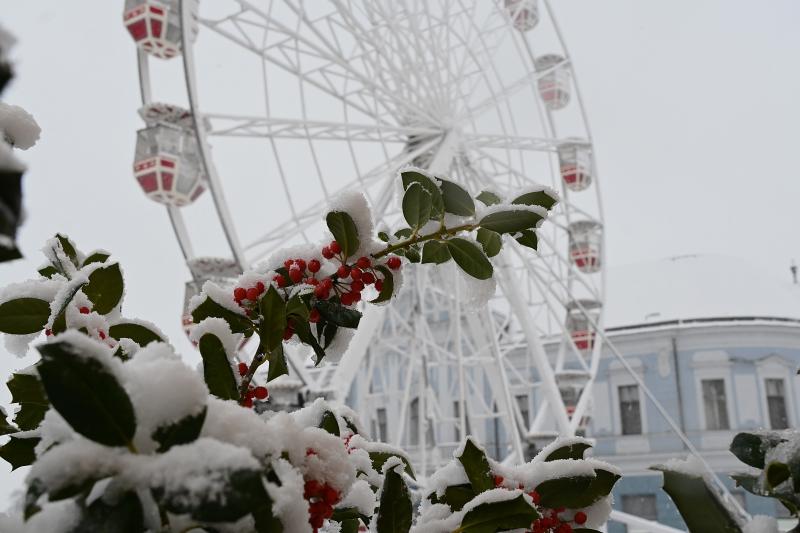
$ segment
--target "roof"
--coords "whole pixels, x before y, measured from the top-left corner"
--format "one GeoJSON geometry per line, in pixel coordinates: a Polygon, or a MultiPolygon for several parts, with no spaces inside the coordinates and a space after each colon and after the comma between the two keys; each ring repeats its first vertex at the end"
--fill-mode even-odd
{"type": "Polygon", "coordinates": [[[741,317],[793,319],[800,320],[800,285],[790,284],[788,272],[785,281],[773,277],[749,265],[742,259],[718,255],[687,255],[656,261],[608,268],[607,275],[605,326],[611,328],[683,320],[694,320],[741,317]]]}

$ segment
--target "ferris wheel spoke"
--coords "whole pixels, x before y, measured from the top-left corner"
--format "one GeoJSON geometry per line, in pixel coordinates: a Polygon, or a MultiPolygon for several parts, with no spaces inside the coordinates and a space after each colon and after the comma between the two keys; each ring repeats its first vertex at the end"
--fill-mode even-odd
{"type": "Polygon", "coordinates": [[[203,116],[210,121],[211,127],[208,134],[215,136],[238,137],[259,137],[346,141],[366,141],[388,143],[407,143],[410,136],[422,136],[427,137],[439,134],[438,130],[431,128],[397,126],[386,124],[356,124],[344,122],[333,122],[271,117],[253,117],[211,113],[207,113],[203,116]]]}
{"type": "MultiPolygon", "coordinates": [[[[482,149],[492,149],[515,150],[547,152],[555,152],[559,146],[565,142],[561,139],[547,138],[540,138],[524,136],[515,136],[496,134],[464,133],[462,136],[463,141],[466,146],[479,149],[488,157],[492,157],[482,149]]],[[[497,159],[498,163],[503,165],[510,170],[513,168],[497,159]]]]}

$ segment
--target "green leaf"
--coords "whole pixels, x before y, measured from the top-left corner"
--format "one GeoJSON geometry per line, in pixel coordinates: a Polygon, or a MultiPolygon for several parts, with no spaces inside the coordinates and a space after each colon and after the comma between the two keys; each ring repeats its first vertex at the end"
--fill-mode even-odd
{"type": "Polygon", "coordinates": [[[791,474],[789,467],[787,464],[776,461],[770,463],[765,470],[765,476],[767,484],[770,488],[774,488],[790,478],[791,474]]]}
{"type": "Polygon", "coordinates": [[[447,246],[449,251],[457,265],[465,272],[471,276],[481,280],[490,279],[493,273],[493,267],[481,249],[470,241],[460,238],[453,238],[446,241],[447,246]]]}
{"type": "MultiPolygon", "coordinates": [[[[358,533],[360,525],[358,518],[349,518],[341,521],[340,533],[358,533]]],[[[336,519],[332,517],[332,519],[336,519]]],[[[335,510],[334,515],[335,517],[335,510]]]]}
{"type": "Polygon", "coordinates": [[[406,171],[401,173],[401,177],[403,184],[404,190],[409,188],[414,183],[418,183],[431,195],[431,207],[430,218],[437,219],[443,215],[444,211],[444,204],[441,191],[439,187],[432,178],[417,171],[406,171]]]}
{"type": "Polygon", "coordinates": [[[283,533],[283,525],[279,518],[273,513],[273,503],[266,492],[266,499],[261,501],[258,505],[252,512],[255,524],[255,529],[257,533],[283,533]]]}
{"type": "Polygon", "coordinates": [[[99,498],[86,508],[80,521],[69,533],[104,533],[108,532],[121,533],[141,533],[145,529],[143,508],[135,492],[127,492],[122,496],[115,499],[113,503],[107,503],[103,498],[99,498]]]}
{"type": "Polygon", "coordinates": [[[204,379],[210,393],[224,400],[239,400],[239,395],[236,382],[230,362],[221,340],[215,334],[207,333],[200,338],[198,346],[203,362],[203,371],[204,379]]]}
{"type": "Polygon", "coordinates": [[[542,506],[549,508],[565,507],[568,508],[580,508],[586,506],[582,503],[591,499],[586,497],[588,490],[591,485],[594,478],[591,476],[570,476],[551,479],[542,482],[535,488],[541,498],[540,502],[542,506]]]}
{"type": "Polygon", "coordinates": [[[460,484],[446,487],[443,497],[436,497],[436,493],[432,493],[430,500],[434,503],[442,503],[447,505],[455,512],[461,511],[463,507],[477,495],[470,484],[460,484]]]}
{"type": "Polygon", "coordinates": [[[118,340],[123,338],[127,338],[143,347],[152,342],[166,342],[158,333],[144,325],[132,322],[121,322],[110,326],[108,334],[113,338],[118,340]]]}
{"type": "Polygon", "coordinates": [[[56,274],[58,273],[58,270],[54,267],[51,265],[49,265],[42,268],[37,271],[40,275],[46,278],[51,278],[56,274]]]}
{"type": "Polygon", "coordinates": [[[414,479],[416,479],[411,465],[408,459],[400,453],[395,453],[379,451],[370,451],[368,454],[372,463],[373,468],[378,472],[381,472],[384,463],[391,457],[398,457],[403,463],[405,472],[414,479]]]}
{"type": "Polygon", "coordinates": [[[394,289],[393,281],[394,277],[390,269],[382,265],[376,265],[374,268],[383,274],[383,284],[378,296],[369,303],[376,304],[390,300],[393,295],[394,289]]]}
{"type": "Polygon", "coordinates": [[[285,312],[287,316],[295,316],[307,321],[309,317],[310,311],[303,298],[300,294],[296,294],[290,298],[286,304],[286,310],[285,312]]]}
{"type": "Polygon", "coordinates": [[[132,404],[127,394],[114,375],[101,361],[91,355],[82,353],[83,348],[74,345],[66,341],[60,341],[41,345],[37,347],[42,357],[37,369],[48,398],[55,409],[75,431],[96,442],[109,446],[130,446],[136,429],[136,420],[132,404]]]}
{"type": "Polygon", "coordinates": [[[260,311],[263,317],[259,330],[261,341],[268,351],[274,350],[278,345],[282,343],[284,333],[287,327],[286,308],[286,304],[281,296],[273,285],[270,285],[265,295],[260,299],[259,304],[260,311]]]}
{"type": "Polygon", "coordinates": [[[459,185],[450,181],[439,179],[444,208],[446,212],[461,216],[473,216],[475,213],[475,205],[473,199],[466,190],[459,185]]]}
{"type": "Polygon", "coordinates": [[[494,257],[499,253],[502,247],[502,239],[500,234],[484,228],[480,228],[477,232],[476,240],[481,244],[485,254],[489,257],[494,257]]]}
{"type": "Polygon", "coordinates": [[[360,513],[359,509],[355,507],[348,507],[344,508],[340,508],[334,509],[331,520],[341,522],[344,528],[344,523],[349,521],[356,520],[356,530],[358,529],[357,524],[359,519],[363,520],[367,524],[370,522],[370,517],[360,513]]]}
{"type": "Polygon", "coordinates": [[[653,470],[662,470],[664,479],[663,488],[674,502],[684,520],[689,531],[693,532],[714,533],[724,533],[739,532],[740,528],[736,520],[708,486],[700,475],[692,475],[668,469],[663,466],[653,468],[653,470]]]}
{"type": "Polygon", "coordinates": [[[6,301],[0,305],[0,332],[9,334],[24,335],[36,333],[42,330],[48,321],[50,313],[50,307],[49,302],[36,298],[29,298],[25,297],[6,301]]]}
{"type": "Polygon", "coordinates": [[[245,317],[228,309],[214,301],[210,296],[206,295],[205,299],[192,313],[193,323],[198,324],[204,319],[210,317],[215,317],[224,319],[228,324],[233,333],[244,333],[248,336],[252,334],[253,330],[252,323],[245,317]]]}
{"type": "Polygon", "coordinates": [[[386,232],[382,231],[379,231],[378,233],[378,237],[381,241],[386,242],[388,243],[390,240],[389,236],[386,232]]]}
{"type": "Polygon", "coordinates": [[[84,260],[81,266],[85,266],[94,263],[104,263],[110,256],[110,254],[102,251],[96,251],[87,256],[84,260]]]}
{"type": "Polygon", "coordinates": [[[38,427],[50,405],[40,380],[37,375],[15,373],[7,383],[12,399],[12,403],[20,404],[20,410],[15,414],[14,422],[21,430],[26,431],[34,430],[38,427]]]}
{"type": "Polygon", "coordinates": [[[473,489],[476,493],[480,493],[495,488],[494,479],[487,459],[483,450],[476,446],[471,437],[467,437],[462,454],[456,457],[461,463],[468,479],[473,489]]]}
{"type": "Polygon", "coordinates": [[[522,230],[520,236],[516,238],[516,241],[523,246],[525,246],[534,250],[538,250],[538,237],[534,230],[522,230]]]}
{"type": "Polygon", "coordinates": [[[564,459],[570,459],[579,460],[584,458],[584,452],[592,446],[589,443],[577,442],[571,444],[559,447],[552,451],[548,455],[544,460],[546,462],[564,459]]]}
{"type": "Polygon", "coordinates": [[[71,240],[67,237],[63,235],[57,233],[56,236],[61,246],[61,248],[65,254],[75,267],[79,267],[77,256],[77,252],[71,240]]]}
{"type": "Polygon", "coordinates": [[[0,406],[0,436],[6,435],[18,432],[20,429],[12,425],[7,419],[7,414],[5,410],[0,406]]]}
{"type": "Polygon", "coordinates": [[[356,329],[358,326],[362,315],[359,311],[345,307],[338,303],[327,300],[317,300],[315,306],[326,321],[341,327],[356,329]]]}
{"type": "Polygon", "coordinates": [[[432,204],[431,196],[419,183],[412,183],[406,190],[402,200],[402,209],[404,217],[406,221],[412,229],[417,229],[424,225],[430,219],[430,215],[432,204]]]}
{"type": "Polygon", "coordinates": [[[441,264],[450,260],[451,256],[447,245],[443,242],[432,240],[424,243],[422,251],[421,263],[430,263],[441,264]]]}
{"type": "Polygon", "coordinates": [[[294,320],[294,330],[300,340],[305,344],[309,345],[313,350],[315,352],[316,358],[315,364],[319,364],[325,356],[324,350],[320,345],[317,339],[311,331],[309,322],[302,320],[294,320]]]}
{"type": "MultiPolygon", "coordinates": [[[[421,259],[420,253],[417,246],[410,246],[405,252],[405,257],[412,263],[420,263],[421,259]]],[[[395,253],[399,252],[398,249],[395,253]]]]}
{"type": "Polygon", "coordinates": [[[98,268],[91,273],[88,277],[89,281],[83,288],[83,293],[93,302],[93,310],[104,315],[110,312],[118,306],[122,298],[123,294],[124,285],[121,271],[118,262],[108,266],[98,268]]]}
{"type": "Polygon", "coordinates": [[[502,199],[496,194],[488,191],[483,191],[475,197],[475,198],[485,204],[483,205],[489,206],[501,203],[502,199]]]}
{"type": "Polygon", "coordinates": [[[558,198],[544,190],[531,192],[523,194],[512,200],[511,204],[533,206],[539,206],[543,207],[549,211],[558,203],[558,198]]]}
{"type": "Polygon", "coordinates": [[[341,248],[343,255],[347,258],[353,255],[359,247],[360,243],[357,228],[352,218],[348,213],[340,211],[332,211],[327,214],[326,219],[326,223],[334,238],[341,248]]]}
{"type": "Polygon", "coordinates": [[[327,410],[323,413],[319,427],[324,430],[331,434],[336,436],[340,436],[340,430],[338,422],[334,414],[331,411],[327,410]]]}
{"type": "MultiPolygon", "coordinates": [[[[324,326],[322,330],[323,348],[326,349],[330,346],[338,330],[338,325],[328,323],[324,323],[324,326]]],[[[320,322],[317,323],[320,324],[320,322]]]]}
{"type": "Polygon", "coordinates": [[[60,307],[56,312],[51,329],[54,335],[64,332],[67,328],[66,321],[66,311],[69,305],[72,301],[76,293],[87,285],[87,282],[77,282],[73,280],[69,282],[70,284],[65,296],[62,301],[60,307]]]}
{"type": "Polygon", "coordinates": [[[413,231],[409,228],[403,228],[399,230],[398,230],[394,233],[395,237],[399,239],[408,239],[413,233],[413,231]]]}
{"type": "Polygon", "coordinates": [[[10,439],[4,446],[0,447],[0,457],[9,463],[12,467],[12,471],[20,467],[31,465],[36,459],[34,449],[41,439],[37,437],[31,438],[19,438],[11,435],[10,439]]]}
{"type": "Polygon", "coordinates": [[[730,447],[730,451],[740,460],[746,464],[755,468],[763,469],[765,466],[765,455],[768,450],[785,441],[778,433],[753,433],[741,432],[736,435],[732,441],[730,447]]]}
{"type": "Polygon", "coordinates": [[[490,533],[530,527],[531,523],[539,518],[539,514],[534,507],[525,500],[524,496],[520,494],[515,498],[506,500],[483,503],[475,507],[465,514],[460,526],[454,532],[461,533],[490,533]]]}
{"type": "Polygon", "coordinates": [[[499,211],[488,214],[479,221],[479,225],[483,228],[494,231],[501,234],[508,233],[514,233],[529,229],[535,229],[537,225],[544,217],[531,211],[525,210],[508,210],[504,211],[499,211]]]}
{"type": "Polygon", "coordinates": [[[186,416],[174,423],[158,427],[153,433],[151,438],[160,444],[156,452],[161,453],[165,452],[175,445],[187,444],[196,440],[200,434],[206,417],[207,409],[205,405],[200,412],[195,414],[190,414],[186,416]]]}
{"type": "Polygon", "coordinates": [[[287,363],[282,345],[279,345],[276,349],[271,351],[268,358],[269,364],[267,380],[271,381],[282,375],[286,375],[289,373],[287,363]]]}
{"type": "Polygon", "coordinates": [[[377,516],[377,533],[408,533],[412,523],[412,503],[408,488],[400,475],[397,471],[397,467],[388,469],[386,473],[377,516]]]}

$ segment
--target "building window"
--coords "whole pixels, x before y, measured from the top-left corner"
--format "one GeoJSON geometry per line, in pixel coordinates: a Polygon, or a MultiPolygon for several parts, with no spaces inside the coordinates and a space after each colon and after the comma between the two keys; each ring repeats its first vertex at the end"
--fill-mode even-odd
{"type": "Polygon", "coordinates": [[[771,429],[786,429],[789,427],[788,422],[788,418],[786,405],[784,379],[766,379],[766,392],[769,420],[771,429]]]}
{"type": "Polygon", "coordinates": [[[637,516],[648,520],[657,521],[657,513],[656,498],[655,494],[630,494],[622,496],[622,508],[623,512],[637,516]]]}
{"type": "Polygon", "coordinates": [[[527,432],[527,430],[530,426],[529,413],[529,399],[528,395],[519,395],[515,397],[518,408],[524,425],[523,432],[527,432]]]}
{"type": "Polygon", "coordinates": [[[712,379],[710,380],[701,380],[706,423],[707,430],[725,430],[730,429],[728,415],[724,380],[720,379],[712,379]]]}
{"type": "Polygon", "coordinates": [[[627,385],[618,387],[621,421],[622,435],[633,435],[642,433],[642,428],[640,406],[638,389],[638,385],[627,385]]]}
{"type": "Polygon", "coordinates": [[[377,435],[378,439],[382,442],[387,442],[387,413],[385,408],[377,408],[377,435]]]}

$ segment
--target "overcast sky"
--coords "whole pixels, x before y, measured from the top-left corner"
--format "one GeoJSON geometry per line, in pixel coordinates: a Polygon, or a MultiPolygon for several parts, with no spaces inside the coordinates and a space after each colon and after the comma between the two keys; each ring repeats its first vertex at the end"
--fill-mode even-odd
{"type": "MultiPolygon", "coordinates": [[[[619,265],[690,253],[717,253],[744,258],[771,276],[789,281],[789,261],[800,256],[798,240],[800,185],[798,158],[800,114],[800,2],[789,0],[746,2],[742,0],[553,0],[578,75],[594,135],[604,204],[609,263],[619,265]]],[[[87,251],[100,246],[111,250],[124,266],[128,288],[124,314],[153,320],[187,353],[191,351],[179,328],[184,284],[188,275],[164,210],[143,197],[130,172],[139,98],[133,44],[121,24],[122,1],[3,0],[1,23],[20,39],[14,53],[17,77],[3,100],[23,106],[36,117],[43,129],[41,143],[21,156],[31,167],[25,178],[25,203],[30,217],[18,238],[27,259],[0,266],[0,284],[26,279],[43,260],[38,251],[44,240],[61,230],[87,251]]],[[[0,465],[0,507],[22,477],[0,465]]],[[[0,350],[0,372],[3,378],[26,363],[0,350]]],[[[8,393],[2,388],[0,402],[7,405],[8,393]]]]}

